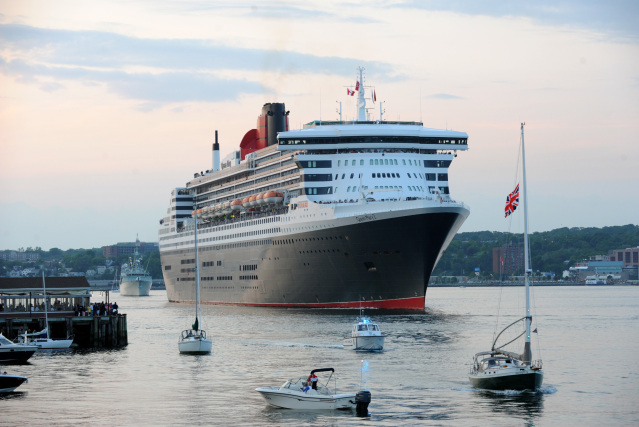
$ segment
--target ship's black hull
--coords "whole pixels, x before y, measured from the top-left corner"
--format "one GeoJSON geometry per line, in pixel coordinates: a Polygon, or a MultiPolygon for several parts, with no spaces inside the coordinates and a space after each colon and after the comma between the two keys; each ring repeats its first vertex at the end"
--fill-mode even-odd
{"type": "MultiPolygon", "coordinates": [[[[465,219],[468,211],[462,208],[375,220],[364,219],[362,223],[316,229],[308,232],[293,234],[280,238],[266,239],[243,246],[200,247],[202,303],[266,306],[305,307],[369,307],[389,309],[410,309],[423,310],[428,279],[441,252],[450,241],[465,219]]],[[[192,251],[162,252],[162,263],[168,299],[174,302],[190,302],[195,300],[195,283],[193,271],[183,268],[185,260],[195,258],[192,251]]]]}

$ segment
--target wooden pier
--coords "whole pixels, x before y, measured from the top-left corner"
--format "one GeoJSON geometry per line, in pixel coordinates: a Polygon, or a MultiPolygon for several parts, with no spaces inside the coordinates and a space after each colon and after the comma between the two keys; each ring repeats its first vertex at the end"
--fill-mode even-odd
{"type": "MultiPolygon", "coordinates": [[[[128,342],[127,321],[126,315],[119,312],[115,314],[108,311],[102,315],[85,315],[90,304],[91,292],[104,290],[91,287],[84,277],[46,277],[46,296],[43,287],[43,278],[0,278],[0,332],[11,341],[25,331],[35,332],[48,328],[48,337],[54,339],[65,339],[74,336],[74,346],[86,348],[106,348],[126,346],[128,342]],[[45,303],[48,317],[48,325],[45,324],[45,303]]],[[[108,290],[106,290],[106,300],[108,304],[108,290]]]]}
{"type": "MultiPolygon", "coordinates": [[[[128,345],[127,319],[126,314],[122,314],[103,316],[74,316],[72,312],[70,316],[63,316],[49,317],[49,337],[53,339],[65,339],[70,336],[74,337],[73,345],[82,348],[106,348],[119,347],[128,345]]],[[[21,333],[28,330],[32,332],[42,330],[46,327],[43,313],[32,313],[31,317],[22,316],[18,317],[9,316],[0,314],[0,330],[7,339],[13,340],[21,333]]]]}

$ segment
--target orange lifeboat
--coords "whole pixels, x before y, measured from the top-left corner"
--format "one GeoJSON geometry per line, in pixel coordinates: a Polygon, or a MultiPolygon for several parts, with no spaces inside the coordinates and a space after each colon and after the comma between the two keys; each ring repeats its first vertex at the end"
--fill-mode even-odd
{"type": "Polygon", "coordinates": [[[237,200],[232,201],[230,205],[231,209],[234,211],[240,211],[242,208],[242,201],[239,199],[235,199],[237,200]]]}
{"type": "Polygon", "coordinates": [[[202,208],[198,209],[197,210],[197,215],[199,218],[202,214],[202,208]]]}
{"type": "Polygon", "coordinates": [[[257,206],[256,205],[256,195],[253,195],[249,197],[248,205],[251,207],[257,206]]]}
{"type": "Polygon", "coordinates": [[[270,191],[264,196],[264,200],[266,200],[266,203],[273,204],[282,203],[282,200],[284,200],[284,195],[275,191],[270,191]]]}
{"type": "Polygon", "coordinates": [[[265,194],[264,199],[268,204],[275,204],[282,203],[283,199],[283,194],[278,192],[272,191],[270,191],[265,194]]]}
{"type": "Polygon", "coordinates": [[[221,213],[223,214],[227,214],[231,212],[231,206],[229,201],[227,201],[222,203],[221,213]]]}
{"type": "Polygon", "coordinates": [[[263,205],[266,203],[264,199],[264,195],[267,193],[261,193],[257,195],[255,201],[256,201],[256,205],[259,206],[263,205]]]}
{"type": "Polygon", "coordinates": [[[248,197],[243,198],[242,201],[242,205],[244,208],[248,208],[249,206],[249,201],[250,197],[246,196],[248,197]]]}

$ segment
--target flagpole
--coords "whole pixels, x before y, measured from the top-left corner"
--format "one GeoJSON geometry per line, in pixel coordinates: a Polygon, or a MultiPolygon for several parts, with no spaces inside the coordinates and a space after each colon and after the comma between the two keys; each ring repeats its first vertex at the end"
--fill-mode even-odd
{"type": "Polygon", "coordinates": [[[530,365],[532,357],[531,350],[531,338],[530,340],[532,318],[530,312],[529,283],[529,276],[528,278],[530,267],[529,263],[528,236],[528,213],[527,194],[526,171],[524,135],[524,127],[525,123],[521,122],[521,129],[522,160],[523,186],[522,188],[523,192],[524,214],[524,245],[525,269],[524,274],[526,297],[526,322],[526,335],[524,351],[524,361],[530,365]]]}

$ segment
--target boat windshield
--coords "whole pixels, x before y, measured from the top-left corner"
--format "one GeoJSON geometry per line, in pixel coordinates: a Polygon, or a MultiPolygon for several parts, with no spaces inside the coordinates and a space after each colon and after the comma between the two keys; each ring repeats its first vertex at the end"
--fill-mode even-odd
{"type": "Polygon", "coordinates": [[[0,345],[9,345],[13,344],[12,342],[2,335],[0,335],[0,345]]]}

